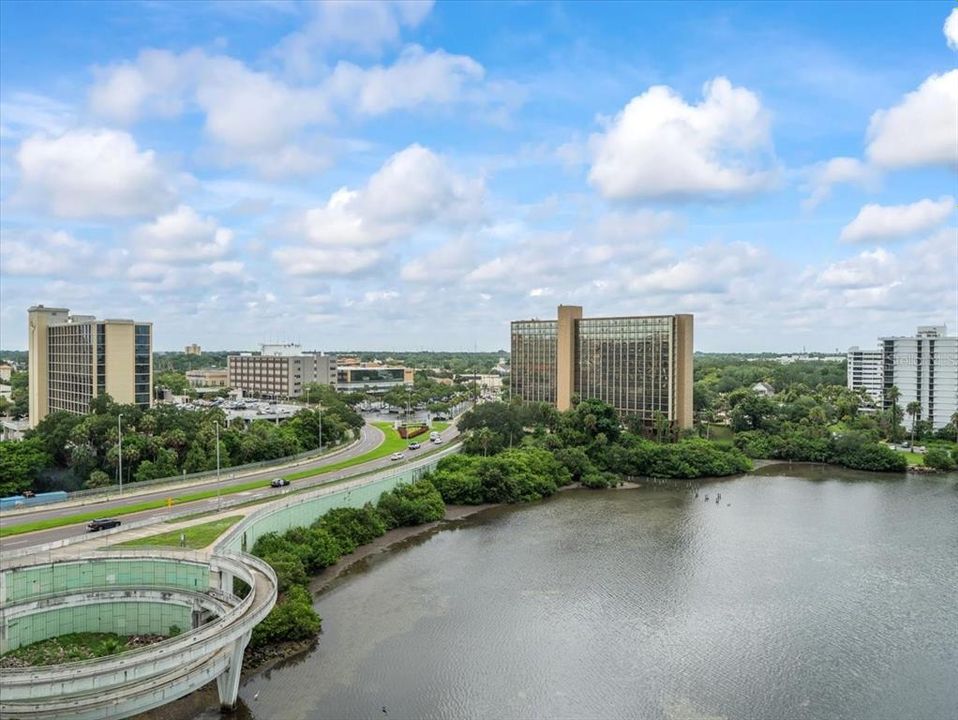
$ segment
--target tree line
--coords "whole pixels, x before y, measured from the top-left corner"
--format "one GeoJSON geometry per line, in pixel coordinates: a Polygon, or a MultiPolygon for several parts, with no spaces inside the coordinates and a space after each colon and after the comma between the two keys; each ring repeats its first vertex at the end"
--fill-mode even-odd
{"type": "MultiPolygon", "coordinates": [[[[227,422],[226,413],[219,408],[187,409],[169,405],[157,405],[147,410],[131,405],[115,404],[107,394],[93,400],[89,415],[80,416],[63,412],[51,413],[27,433],[23,441],[0,443],[0,494],[9,495],[31,489],[36,491],[101,487],[117,482],[119,437],[122,432],[122,463],[124,484],[217,469],[217,433],[219,438],[219,463],[222,468],[285,457],[317,448],[320,443],[320,410],[305,408],[281,424],[263,420],[227,422]]],[[[343,442],[364,425],[363,419],[339,398],[332,389],[317,393],[322,402],[322,444],[326,446],[343,442]]]]}

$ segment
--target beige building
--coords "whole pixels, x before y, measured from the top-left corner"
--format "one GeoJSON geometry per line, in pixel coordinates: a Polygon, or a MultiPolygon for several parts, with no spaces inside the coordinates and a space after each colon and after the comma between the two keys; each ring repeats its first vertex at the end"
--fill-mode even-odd
{"type": "Polygon", "coordinates": [[[66,308],[49,308],[39,305],[28,309],[28,325],[29,421],[32,428],[50,412],[64,411],[82,415],[88,413],[91,401],[103,394],[108,394],[118,403],[150,407],[152,400],[152,324],[117,319],[97,320],[92,316],[71,315],[66,308]]]}
{"type": "Polygon", "coordinates": [[[513,395],[525,401],[550,403],[560,410],[570,409],[574,394],[583,399],[599,399],[615,407],[621,417],[635,416],[651,424],[659,412],[676,428],[684,429],[692,427],[692,394],[693,316],[689,314],[602,318],[583,318],[580,306],[559,306],[557,320],[514,321],[511,325],[511,388],[513,395]]]}
{"type": "Polygon", "coordinates": [[[0,363],[0,382],[9,383],[11,379],[13,368],[12,366],[6,363],[0,363]]]}
{"type": "Polygon", "coordinates": [[[241,390],[244,396],[249,396],[276,399],[283,398],[297,398],[303,396],[305,387],[313,382],[335,386],[337,375],[337,357],[318,353],[303,353],[301,346],[293,344],[263,344],[259,354],[245,354],[228,356],[228,386],[234,390],[241,390]]]}
{"type": "Polygon", "coordinates": [[[185,354],[190,355],[201,355],[202,353],[201,346],[195,343],[190,345],[185,346],[185,354]]]}
{"type": "Polygon", "coordinates": [[[228,370],[224,369],[208,368],[209,369],[188,370],[185,375],[192,388],[205,388],[228,387],[229,383],[228,370]]]}

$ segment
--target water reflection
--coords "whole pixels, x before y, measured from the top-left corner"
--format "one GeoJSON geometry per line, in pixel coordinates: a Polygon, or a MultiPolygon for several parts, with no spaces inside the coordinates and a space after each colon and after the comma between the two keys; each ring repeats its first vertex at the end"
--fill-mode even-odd
{"type": "Polygon", "coordinates": [[[240,690],[253,718],[379,718],[386,704],[389,718],[627,718],[773,720],[887,720],[955,718],[958,707],[958,616],[954,593],[958,583],[958,478],[898,478],[877,481],[821,468],[791,468],[789,478],[773,473],[702,485],[699,499],[684,484],[615,491],[571,491],[534,506],[498,509],[370,560],[316,602],[326,629],[316,650],[250,681],[240,690]]]}

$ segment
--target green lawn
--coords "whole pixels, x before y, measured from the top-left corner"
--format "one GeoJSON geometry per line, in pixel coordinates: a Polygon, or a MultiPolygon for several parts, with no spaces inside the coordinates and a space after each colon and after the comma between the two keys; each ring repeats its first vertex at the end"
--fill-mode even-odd
{"type": "MultiPolygon", "coordinates": [[[[401,450],[405,450],[409,442],[400,437],[390,422],[378,422],[373,424],[385,433],[385,440],[380,446],[362,455],[317,469],[300,471],[282,476],[291,481],[316,476],[354,466],[376,459],[384,457],[401,450]]],[[[7,537],[84,522],[104,516],[104,510],[100,509],[59,518],[51,518],[8,527],[0,528],[0,538],[7,537]]],[[[167,507],[167,500],[152,500],[109,511],[109,516],[118,517],[154,509],[167,507]]],[[[177,505],[216,497],[218,493],[216,489],[171,495],[174,507],[177,505]]],[[[221,497],[263,487],[268,481],[260,479],[225,488],[219,491],[221,497]]],[[[444,425],[448,428],[448,423],[434,423],[432,428],[437,429],[444,425]]]]}
{"type": "Polygon", "coordinates": [[[242,519],[243,515],[236,515],[203,524],[195,525],[181,530],[171,531],[117,544],[117,547],[168,547],[192,549],[200,549],[209,545],[217,538],[238,521],[242,519]],[[180,538],[181,532],[185,537],[184,544],[181,546],[180,538]]]}
{"type": "Polygon", "coordinates": [[[905,457],[909,465],[911,466],[924,465],[924,455],[908,451],[903,451],[902,453],[905,457]]]}

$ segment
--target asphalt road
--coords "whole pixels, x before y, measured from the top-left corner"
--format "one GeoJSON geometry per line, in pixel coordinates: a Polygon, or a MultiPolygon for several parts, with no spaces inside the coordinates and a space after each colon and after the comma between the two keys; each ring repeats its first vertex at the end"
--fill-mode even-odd
{"type": "MultiPolygon", "coordinates": [[[[102,517],[108,517],[118,508],[180,494],[246,483],[261,478],[264,482],[264,487],[225,496],[231,499],[240,498],[255,500],[271,496],[278,497],[286,490],[269,487],[268,481],[287,472],[281,468],[275,468],[233,478],[223,478],[218,482],[203,482],[195,485],[138,494],[122,498],[115,497],[81,506],[55,507],[14,516],[0,517],[0,526],[6,527],[47,518],[63,517],[96,510],[102,517]]],[[[87,533],[85,522],[1,539],[0,550],[16,550],[33,545],[38,545],[87,533]]],[[[297,472],[309,469],[318,469],[368,452],[381,444],[384,439],[383,433],[373,426],[365,425],[359,444],[345,452],[320,460],[290,468],[297,472]]],[[[401,466],[400,462],[391,460],[389,456],[314,477],[295,481],[293,487],[300,489],[391,466],[401,466]]],[[[196,513],[216,510],[219,499],[213,498],[175,505],[176,513],[191,509],[196,513]]],[[[165,507],[121,516],[123,523],[155,517],[158,523],[167,520],[168,512],[165,507]]],[[[445,442],[459,435],[454,424],[440,434],[445,442]]],[[[430,447],[427,441],[421,451],[406,451],[406,459],[411,460],[430,447]]]]}

